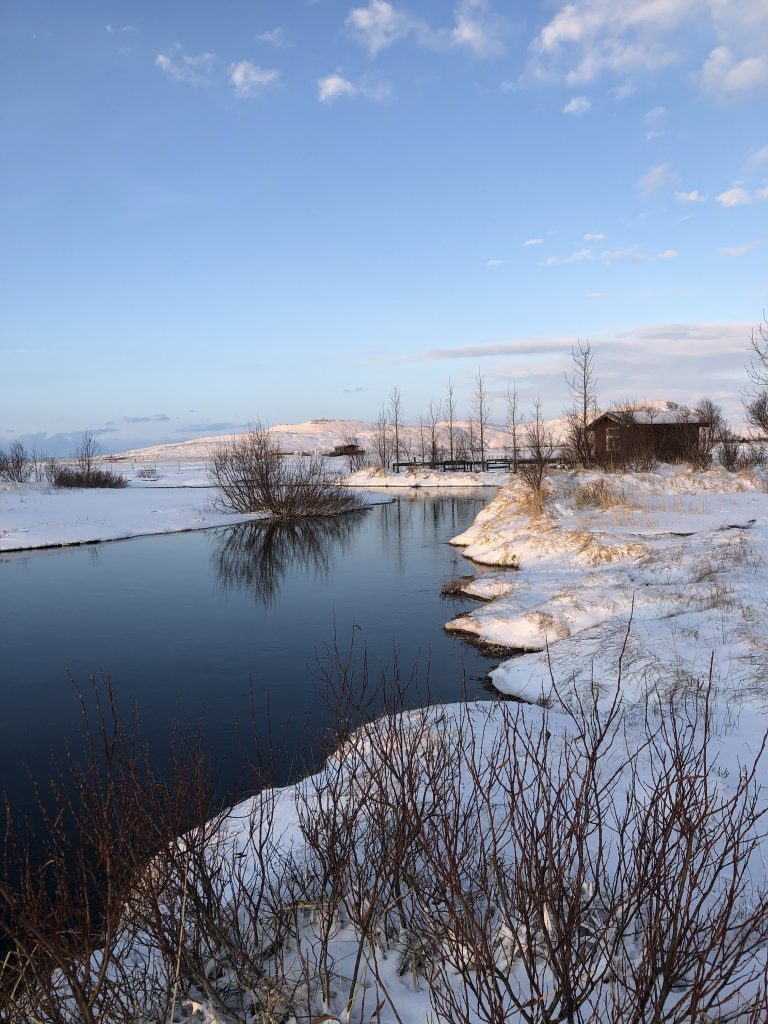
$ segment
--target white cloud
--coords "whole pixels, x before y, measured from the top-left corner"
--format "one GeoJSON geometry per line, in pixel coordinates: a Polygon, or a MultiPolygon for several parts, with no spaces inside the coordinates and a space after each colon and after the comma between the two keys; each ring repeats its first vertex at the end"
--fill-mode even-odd
{"type": "Polygon", "coordinates": [[[766,31],[768,27],[768,7],[764,0],[571,0],[565,3],[561,2],[558,9],[530,44],[529,77],[563,81],[571,85],[593,81],[605,73],[627,78],[647,75],[684,63],[682,54],[691,52],[689,41],[695,31],[712,50],[698,76],[702,90],[718,96],[744,94],[767,83],[766,31]]]}
{"type": "Polygon", "coordinates": [[[609,251],[603,251],[600,255],[606,264],[611,264],[619,262],[643,262],[645,258],[641,253],[639,253],[636,247],[629,247],[627,248],[609,251]]]}
{"type": "Polygon", "coordinates": [[[455,11],[455,24],[451,34],[452,41],[455,46],[468,48],[478,57],[499,57],[504,51],[502,39],[502,27],[499,21],[491,15],[488,0],[460,0],[455,11]]]}
{"type": "Polygon", "coordinates": [[[275,84],[280,76],[280,71],[273,69],[262,69],[248,61],[245,60],[231,64],[229,70],[229,77],[236,95],[240,98],[250,98],[265,88],[275,84]]]}
{"type": "Polygon", "coordinates": [[[209,79],[209,75],[217,59],[216,54],[209,52],[205,52],[195,55],[185,55],[181,46],[174,46],[167,54],[158,54],[155,60],[155,65],[163,71],[171,80],[190,85],[197,85],[206,83],[209,79]]]}
{"type": "Polygon", "coordinates": [[[569,263],[594,261],[594,257],[590,249],[586,248],[579,249],[567,257],[564,262],[569,263]]]}
{"type": "Polygon", "coordinates": [[[412,19],[405,10],[397,8],[386,0],[370,0],[369,6],[354,8],[348,15],[345,22],[357,39],[374,55],[414,32],[420,34],[427,31],[427,27],[424,23],[412,19]]]}
{"type": "Polygon", "coordinates": [[[643,121],[647,124],[651,124],[657,122],[661,119],[664,118],[667,113],[667,108],[663,106],[655,106],[648,111],[644,116],[643,121]]]}
{"type": "Polygon", "coordinates": [[[724,255],[730,257],[741,257],[760,245],[761,243],[754,241],[738,245],[722,247],[719,251],[724,255]]]}
{"type": "Polygon", "coordinates": [[[565,114],[571,114],[578,117],[583,115],[588,112],[592,105],[590,100],[584,96],[575,96],[563,107],[562,112],[565,114]]]}
{"type": "Polygon", "coordinates": [[[485,266],[489,268],[496,268],[507,264],[508,261],[505,259],[490,259],[486,261],[485,266]]]}
{"type": "Polygon", "coordinates": [[[449,28],[435,29],[422,19],[413,17],[407,10],[386,0],[369,0],[368,5],[352,8],[344,22],[355,39],[369,50],[373,56],[407,37],[413,38],[418,45],[434,49],[467,49],[479,57],[496,57],[504,52],[504,23],[491,12],[489,0],[457,0],[453,13],[453,25],[449,28]]]}
{"type": "Polygon", "coordinates": [[[583,236],[585,241],[600,241],[605,240],[606,236],[602,233],[588,233],[583,236]]]}
{"type": "Polygon", "coordinates": [[[613,90],[613,96],[618,101],[622,101],[635,94],[637,87],[633,82],[625,82],[613,90]]]}
{"type": "Polygon", "coordinates": [[[666,132],[662,130],[648,130],[645,135],[646,140],[651,141],[666,135],[666,132]]]}
{"type": "Polygon", "coordinates": [[[544,243],[544,239],[540,238],[530,238],[523,242],[523,246],[534,246],[539,245],[544,243]]]}
{"type": "Polygon", "coordinates": [[[748,93],[768,86],[768,57],[764,54],[737,60],[727,46],[719,46],[712,50],[699,73],[699,80],[703,91],[722,101],[732,100],[742,94],[748,93]]]}
{"type": "Polygon", "coordinates": [[[275,29],[256,35],[257,40],[276,46],[280,46],[283,44],[285,35],[283,27],[276,27],[275,29]]]}
{"type": "Polygon", "coordinates": [[[556,257],[552,256],[545,259],[545,265],[550,266],[557,265],[561,261],[556,257]]]}
{"type": "Polygon", "coordinates": [[[749,192],[741,187],[736,187],[723,192],[716,196],[716,201],[720,203],[722,206],[727,208],[750,203],[752,199],[749,192]]]}
{"type": "Polygon", "coordinates": [[[644,195],[649,196],[674,182],[676,178],[675,173],[668,164],[662,163],[651,167],[639,181],[638,186],[640,190],[644,195]]]}
{"type": "Polygon", "coordinates": [[[390,84],[384,81],[370,81],[366,78],[356,83],[337,72],[318,80],[317,84],[318,90],[317,95],[318,101],[330,104],[341,98],[362,98],[379,103],[384,102],[392,96],[392,90],[390,84]]]}
{"type": "Polygon", "coordinates": [[[688,192],[675,192],[675,201],[682,203],[698,203],[706,201],[706,196],[702,195],[698,190],[693,190],[688,192]]]}
{"type": "Polygon", "coordinates": [[[656,255],[656,259],[661,260],[666,260],[676,258],[681,254],[677,251],[672,249],[668,249],[656,255]]]}
{"type": "Polygon", "coordinates": [[[108,23],[105,27],[106,32],[110,34],[129,34],[134,33],[138,30],[134,26],[130,25],[116,26],[108,23]]]}
{"type": "Polygon", "coordinates": [[[752,154],[747,161],[748,166],[752,168],[756,168],[768,163],[768,144],[752,154]]]}

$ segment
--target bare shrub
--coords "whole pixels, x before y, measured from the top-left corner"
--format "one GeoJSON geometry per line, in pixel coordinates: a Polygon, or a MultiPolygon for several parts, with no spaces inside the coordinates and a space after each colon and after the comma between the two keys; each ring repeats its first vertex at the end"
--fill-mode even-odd
{"type": "Polygon", "coordinates": [[[343,443],[349,450],[346,456],[347,466],[350,473],[356,472],[364,468],[366,461],[366,454],[360,445],[359,437],[354,434],[346,434],[343,439],[343,443]]]}
{"type": "Polygon", "coordinates": [[[208,465],[209,478],[218,491],[216,506],[221,510],[245,514],[266,512],[276,519],[288,520],[312,516],[332,515],[350,511],[362,507],[358,496],[328,474],[322,460],[312,457],[292,461],[283,455],[267,428],[257,424],[244,434],[214,446],[208,465]]]}
{"type": "Polygon", "coordinates": [[[7,453],[0,448],[0,480],[5,480],[16,483],[27,483],[35,473],[35,458],[33,453],[28,452],[21,442],[16,440],[10,443],[7,453]]]}
{"type": "Polygon", "coordinates": [[[160,478],[159,477],[157,467],[153,465],[154,466],[143,467],[138,470],[136,474],[137,478],[154,481],[160,478]]]}
{"type": "Polygon", "coordinates": [[[534,404],[533,415],[524,428],[524,434],[526,453],[526,457],[520,466],[520,474],[528,489],[539,497],[543,496],[545,478],[554,455],[555,447],[551,431],[545,426],[542,414],[541,400],[537,399],[534,404]]]}
{"type": "MultiPolygon", "coordinates": [[[[619,696],[602,706],[593,692],[558,699],[558,710],[505,703],[404,711],[408,683],[357,676],[337,650],[324,660],[321,682],[336,713],[329,759],[321,770],[290,791],[266,791],[227,813],[207,817],[203,768],[195,760],[166,788],[142,785],[140,761],[112,756],[81,777],[98,781],[81,817],[111,880],[98,924],[69,900],[64,917],[45,909],[59,906],[36,877],[22,887],[0,886],[13,926],[15,984],[0,987],[2,1019],[60,1024],[175,1020],[174,1012],[202,1005],[210,1017],[238,1022],[396,1020],[416,989],[425,991],[434,1019],[441,1022],[639,1024],[717,1021],[752,1024],[765,1020],[768,901],[764,887],[755,884],[768,812],[757,774],[764,746],[724,782],[715,749],[711,682],[638,716],[626,716],[619,696]],[[182,819],[189,812],[204,815],[192,829],[182,819]]],[[[65,871],[78,895],[80,861],[62,862],[55,843],[50,879],[65,871]]],[[[108,753],[113,750],[113,723],[109,717],[96,738],[108,753]]]]}
{"type": "Polygon", "coordinates": [[[573,503],[575,508],[595,508],[608,509],[614,507],[628,505],[628,500],[625,492],[613,486],[606,480],[601,477],[596,480],[579,484],[574,492],[573,503]]]}
{"type": "Polygon", "coordinates": [[[111,470],[93,468],[86,472],[79,468],[49,460],[46,470],[48,482],[56,488],[95,488],[120,489],[128,486],[128,481],[126,477],[111,470]]]}

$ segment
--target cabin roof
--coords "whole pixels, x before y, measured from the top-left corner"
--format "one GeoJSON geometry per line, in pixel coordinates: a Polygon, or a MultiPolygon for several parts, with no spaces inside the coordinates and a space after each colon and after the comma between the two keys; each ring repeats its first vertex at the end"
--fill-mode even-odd
{"type": "Polygon", "coordinates": [[[587,429],[591,430],[603,422],[609,422],[621,425],[676,426],[684,426],[688,425],[697,426],[703,425],[703,421],[695,418],[681,419],[679,411],[672,410],[658,411],[638,410],[628,410],[631,415],[631,419],[627,419],[627,414],[622,411],[611,411],[605,412],[588,424],[587,429]]]}

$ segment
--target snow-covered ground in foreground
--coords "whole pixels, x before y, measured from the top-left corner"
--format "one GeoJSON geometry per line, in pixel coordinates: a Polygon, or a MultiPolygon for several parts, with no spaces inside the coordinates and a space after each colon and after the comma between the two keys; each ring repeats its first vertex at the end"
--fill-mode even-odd
{"type": "MultiPolygon", "coordinates": [[[[513,479],[455,542],[484,569],[466,589],[487,602],[448,627],[529,652],[505,662],[492,677],[499,690],[547,705],[500,701],[436,707],[383,718],[348,736],[317,774],[290,787],[257,795],[182,839],[149,874],[165,931],[155,938],[140,900],[153,898],[149,884],[110,952],[121,998],[134,983],[142,1006],[132,1019],[167,1020],[168,992],[177,991],[175,1020],[189,1024],[277,1020],[292,1024],[478,1024],[569,1019],[605,1024],[634,1020],[757,1024],[768,1019],[768,997],[762,994],[768,935],[766,805],[768,762],[760,754],[767,726],[768,494],[762,477],[667,468],[648,474],[552,473],[544,508],[533,509],[520,482],[513,479]],[[183,962],[166,935],[185,936],[183,962]]],[[[91,961],[95,976],[104,962],[100,952],[91,961]]]]}
{"type": "Polygon", "coordinates": [[[480,514],[472,527],[453,541],[476,563],[498,569],[482,572],[465,590],[488,603],[447,623],[449,630],[463,631],[487,642],[532,653],[512,657],[492,673],[494,685],[504,693],[534,701],[590,685],[593,678],[600,688],[615,685],[619,657],[623,649],[622,686],[628,698],[636,700],[659,688],[663,694],[690,686],[694,679],[706,679],[713,656],[715,685],[736,702],[750,701],[768,708],[768,494],[762,477],[730,475],[720,469],[702,473],[669,468],[647,474],[553,473],[549,481],[549,496],[542,514],[527,514],[523,484],[514,480],[480,514]],[[605,484],[618,503],[612,507],[578,507],[581,487],[605,484]]]}

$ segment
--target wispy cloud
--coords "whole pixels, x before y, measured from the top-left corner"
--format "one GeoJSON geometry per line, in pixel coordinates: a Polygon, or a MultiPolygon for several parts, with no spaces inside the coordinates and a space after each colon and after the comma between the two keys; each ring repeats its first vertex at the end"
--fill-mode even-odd
{"type": "Polygon", "coordinates": [[[646,259],[636,246],[632,246],[620,249],[602,251],[600,255],[604,262],[609,265],[621,262],[642,262],[646,259]]]}
{"type": "Polygon", "coordinates": [[[676,250],[672,249],[667,249],[658,254],[655,258],[658,260],[667,260],[679,257],[680,253],[676,250]]]}
{"type": "Polygon", "coordinates": [[[263,69],[245,59],[230,65],[229,70],[230,81],[234,88],[235,95],[244,99],[252,97],[266,88],[277,83],[280,76],[280,71],[275,69],[263,69]]]}
{"type": "Polygon", "coordinates": [[[501,258],[494,258],[486,261],[484,265],[488,268],[497,268],[501,266],[505,265],[509,262],[505,259],[501,258]]]}
{"type": "Polygon", "coordinates": [[[699,80],[703,91],[711,95],[721,102],[728,102],[759,89],[768,87],[768,56],[763,54],[738,60],[727,46],[719,46],[712,50],[700,71],[699,80]]]}
{"type": "Polygon", "coordinates": [[[544,238],[529,238],[521,244],[526,247],[531,246],[535,246],[540,245],[544,243],[544,238]]]}
{"type": "Polygon", "coordinates": [[[319,101],[329,105],[342,98],[363,98],[376,103],[382,103],[392,97],[391,85],[384,81],[372,81],[365,79],[355,82],[338,72],[317,80],[317,97],[319,101]]]}
{"type": "Polygon", "coordinates": [[[745,255],[761,245],[762,243],[757,240],[737,245],[723,247],[719,250],[721,254],[730,257],[740,257],[745,255]]]}
{"type": "Polygon", "coordinates": [[[649,196],[655,193],[671,184],[675,181],[677,176],[668,163],[662,163],[653,166],[642,176],[638,182],[638,188],[643,195],[649,196]]]}
{"type": "Polygon", "coordinates": [[[591,82],[604,75],[615,75],[626,79],[617,91],[629,92],[637,78],[656,74],[662,70],[684,65],[691,50],[686,37],[695,29],[711,48],[703,65],[694,71],[703,92],[719,100],[739,97],[768,85],[768,57],[765,52],[765,31],[768,24],[768,9],[763,0],[572,0],[558,5],[558,10],[531,42],[526,78],[561,81],[571,85],[591,82]]]}
{"type": "Polygon", "coordinates": [[[256,36],[256,40],[275,46],[282,46],[285,38],[285,33],[283,27],[277,27],[271,30],[261,33],[256,36]]]}
{"type": "Polygon", "coordinates": [[[602,233],[586,233],[583,237],[585,241],[600,241],[605,240],[606,236],[602,233]]]}
{"type": "Polygon", "coordinates": [[[747,165],[751,168],[758,168],[768,163],[768,144],[750,155],[747,161],[747,165]]]}
{"type": "Polygon", "coordinates": [[[200,85],[208,82],[210,73],[217,60],[216,54],[211,52],[205,52],[195,55],[186,55],[181,46],[175,45],[166,53],[159,53],[155,59],[155,65],[171,79],[178,82],[190,85],[200,85]]]}
{"type": "Polygon", "coordinates": [[[345,23],[352,36],[374,56],[400,41],[410,38],[418,45],[433,49],[464,49],[481,58],[499,57],[504,51],[504,22],[492,12],[489,0],[458,0],[454,7],[452,26],[436,29],[423,19],[412,16],[406,8],[398,6],[386,0],[370,0],[366,5],[353,8],[347,16],[345,23]]]}
{"type": "Polygon", "coordinates": [[[126,24],[127,25],[118,26],[111,24],[107,24],[105,27],[106,32],[113,35],[128,34],[132,34],[137,32],[137,30],[134,26],[126,24]]]}
{"type": "Polygon", "coordinates": [[[563,113],[579,117],[584,115],[591,109],[592,103],[586,96],[576,96],[569,100],[562,109],[563,113]]]}
{"type": "Polygon", "coordinates": [[[643,118],[644,124],[653,124],[664,118],[667,113],[667,108],[663,106],[655,106],[647,111],[643,118]]]}
{"type": "Polygon", "coordinates": [[[768,188],[762,188],[750,191],[742,187],[735,187],[721,193],[715,197],[717,202],[727,208],[733,207],[741,205],[745,205],[764,200],[768,198],[768,188]]]}
{"type": "Polygon", "coordinates": [[[706,196],[701,194],[698,190],[693,190],[686,192],[675,191],[675,200],[680,203],[700,203],[706,201],[706,196]]]}
{"type": "Polygon", "coordinates": [[[567,263],[590,262],[594,260],[594,256],[591,250],[587,248],[582,248],[570,254],[569,256],[565,258],[564,262],[567,263]]]}

